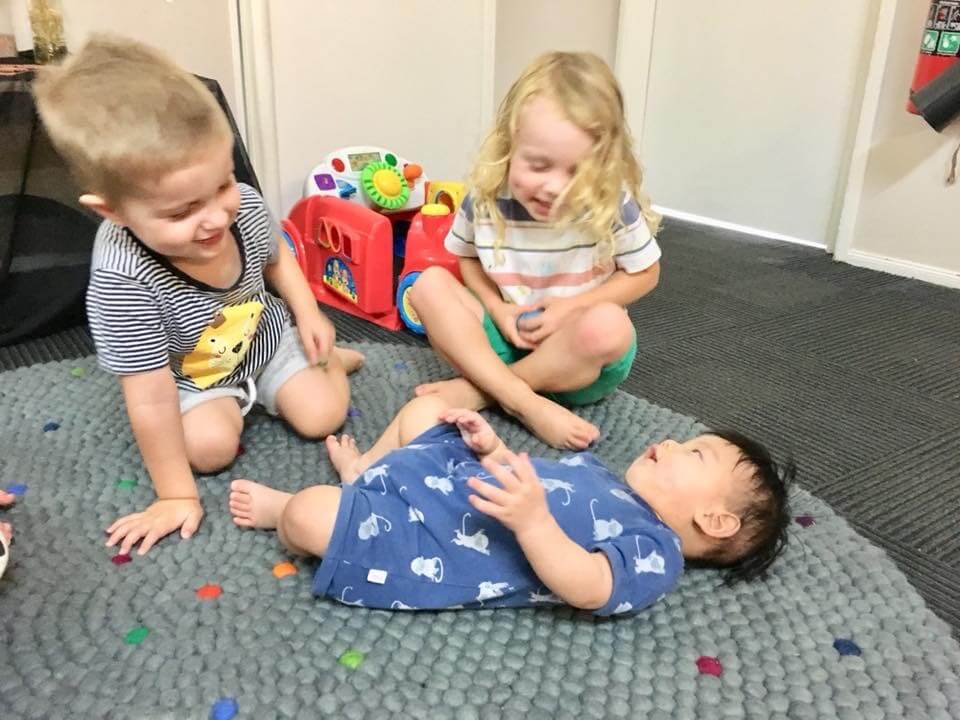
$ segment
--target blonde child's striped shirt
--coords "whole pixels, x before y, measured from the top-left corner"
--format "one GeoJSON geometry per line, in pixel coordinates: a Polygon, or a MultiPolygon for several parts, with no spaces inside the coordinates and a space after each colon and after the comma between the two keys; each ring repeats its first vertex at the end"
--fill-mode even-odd
{"type": "Polygon", "coordinates": [[[466,197],[445,240],[446,249],[457,256],[477,258],[488,275],[498,286],[504,300],[518,304],[533,304],[547,296],[574,296],[601,285],[617,270],[632,273],[643,271],[658,261],[661,255],[660,247],[650,233],[636,200],[624,192],[619,220],[614,227],[613,258],[603,258],[597,245],[575,228],[559,229],[550,223],[534,220],[518,201],[510,197],[499,197],[496,202],[505,222],[505,238],[498,251],[494,250],[496,228],[491,218],[475,217],[472,197],[466,197]]]}

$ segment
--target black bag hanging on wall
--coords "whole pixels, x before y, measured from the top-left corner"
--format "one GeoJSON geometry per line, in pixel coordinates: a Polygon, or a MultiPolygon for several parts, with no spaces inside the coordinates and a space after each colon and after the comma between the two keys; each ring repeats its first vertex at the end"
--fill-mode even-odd
{"type": "MultiPolygon", "coordinates": [[[[91,252],[99,218],[77,203],[80,192],[62,159],[54,149],[36,113],[30,89],[33,73],[29,70],[20,70],[7,75],[0,74],[0,347],[85,323],[85,295],[89,274],[91,252]]],[[[260,189],[227,101],[216,81],[201,78],[224,109],[234,134],[234,159],[236,179],[260,189]]]]}

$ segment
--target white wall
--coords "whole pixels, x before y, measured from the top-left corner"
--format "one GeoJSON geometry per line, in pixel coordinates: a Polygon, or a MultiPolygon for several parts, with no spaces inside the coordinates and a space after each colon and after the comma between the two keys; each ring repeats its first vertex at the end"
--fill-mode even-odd
{"type": "Polygon", "coordinates": [[[17,52],[33,50],[33,38],[29,20],[28,0],[0,0],[0,23],[0,33],[14,33],[17,52]]]}
{"type": "MultiPolygon", "coordinates": [[[[735,2],[676,2],[661,0],[656,3],[652,56],[640,157],[646,170],[646,188],[657,206],[826,246],[834,231],[840,178],[845,176],[852,134],[879,0],[809,0],[791,3],[772,3],[767,0],[739,0],[735,2]]],[[[649,34],[649,27],[623,27],[620,44],[649,34]]]]}
{"type": "Polygon", "coordinates": [[[590,0],[588,4],[582,0],[501,0],[497,3],[496,16],[495,103],[499,104],[511,85],[529,62],[542,53],[553,50],[589,51],[597,54],[613,67],[615,58],[620,0],[590,0]]]}
{"type": "Polygon", "coordinates": [[[0,0],[0,34],[13,34],[14,30],[14,25],[12,11],[12,5],[10,0],[0,0]]]}
{"type": "Polygon", "coordinates": [[[439,4],[431,0],[410,0],[395,4],[289,1],[268,4],[260,0],[241,0],[250,136],[247,140],[268,200],[278,214],[285,214],[301,195],[303,181],[310,169],[330,151],[343,145],[378,144],[422,163],[429,177],[463,179],[481,140],[493,122],[495,107],[520,72],[535,56],[552,49],[589,50],[615,65],[620,0],[592,0],[587,13],[581,0],[470,0],[439,4]]]}
{"type": "Polygon", "coordinates": [[[466,172],[471,155],[480,141],[482,88],[484,80],[483,38],[485,2],[477,0],[438,3],[432,0],[407,0],[401,3],[287,1],[269,4],[274,104],[280,197],[275,213],[285,214],[302,193],[302,183],[310,169],[332,150],[345,145],[370,144],[384,146],[422,165],[428,177],[459,180],[466,172]]]}
{"type": "Polygon", "coordinates": [[[957,239],[960,226],[960,185],[946,186],[945,181],[952,153],[960,141],[960,124],[956,123],[939,135],[921,119],[904,111],[916,60],[928,3],[911,0],[884,0],[892,15],[887,20],[887,34],[879,38],[881,45],[870,70],[878,84],[878,96],[868,98],[876,112],[862,123],[858,145],[865,154],[863,167],[851,174],[850,191],[847,196],[845,221],[852,232],[838,243],[838,258],[858,264],[960,287],[960,243],[957,239]]]}
{"type": "Polygon", "coordinates": [[[186,70],[218,80],[242,132],[244,127],[238,47],[235,42],[236,28],[234,0],[122,0],[62,0],[67,47],[71,50],[78,49],[90,33],[98,31],[116,32],[152,45],[166,52],[186,70]]]}

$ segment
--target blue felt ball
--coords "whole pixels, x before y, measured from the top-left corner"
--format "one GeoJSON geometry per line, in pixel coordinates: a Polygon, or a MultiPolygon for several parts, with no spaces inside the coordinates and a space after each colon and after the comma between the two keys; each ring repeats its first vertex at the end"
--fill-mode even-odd
{"type": "Polygon", "coordinates": [[[533,318],[543,313],[543,309],[536,309],[527,311],[520,314],[517,318],[517,322],[518,328],[520,322],[524,320],[529,318],[533,318]]]}
{"type": "Polygon", "coordinates": [[[833,645],[840,655],[843,656],[853,655],[857,656],[861,656],[861,650],[858,645],[851,640],[842,638],[836,638],[833,645]]]}
{"type": "Polygon", "coordinates": [[[209,716],[210,720],[231,720],[238,712],[239,707],[237,701],[233,698],[224,697],[216,701],[212,707],[209,716]]]}

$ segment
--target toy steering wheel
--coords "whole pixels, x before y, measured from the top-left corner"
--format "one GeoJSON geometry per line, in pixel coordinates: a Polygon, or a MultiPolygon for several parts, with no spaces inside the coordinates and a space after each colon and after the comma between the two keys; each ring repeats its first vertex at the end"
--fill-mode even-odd
{"type": "Polygon", "coordinates": [[[369,198],[377,205],[388,210],[396,210],[406,204],[410,195],[410,189],[404,175],[395,167],[383,161],[368,163],[362,171],[360,180],[362,188],[369,198]]]}

